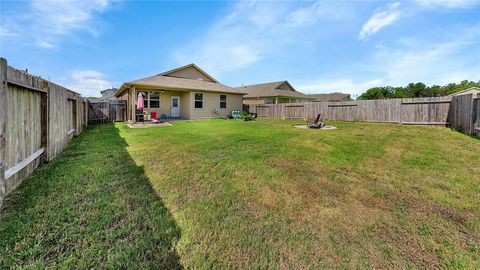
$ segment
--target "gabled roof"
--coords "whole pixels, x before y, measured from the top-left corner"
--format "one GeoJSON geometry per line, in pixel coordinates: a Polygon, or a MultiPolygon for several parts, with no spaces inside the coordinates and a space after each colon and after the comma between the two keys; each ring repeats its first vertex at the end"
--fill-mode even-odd
{"type": "Polygon", "coordinates": [[[245,92],[222,84],[209,75],[194,64],[190,64],[185,66],[167,71],[159,74],[147,77],[132,81],[125,82],[120,88],[115,95],[118,96],[131,86],[163,90],[192,90],[216,92],[239,94],[245,94],[245,92]],[[210,80],[205,80],[201,78],[197,79],[179,77],[179,71],[193,68],[210,80]]]}
{"type": "Polygon", "coordinates": [[[294,88],[288,81],[284,80],[285,81],[281,81],[250,85],[238,87],[235,88],[247,93],[244,97],[246,98],[267,97],[294,97],[299,98],[310,99],[309,96],[295,90],[294,88]],[[285,88],[280,90],[280,87],[285,88]]]}
{"type": "Polygon", "coordinates": [[[350,94],[346,94],[338,92],[333,92],[335,93],[316,94],[309,94],[309,97],[311,97],[315,99],[315,101],[342,101],[350,99],[350,94]]]}
{"type": "MultiPolygon", "coordinates": [[[[193,68],[197,70],[199,72],[204,75],[212,81],[216,83],[219,83],[216,79],[211,76],[196,65],[193,63],[173,69],[159,74],[158,75],[166,76],[170,76],[176,72],[187,69],[188,68],[193,68]]],[[[177,76],[173,76],[171,77],[175,77],[177,76]]]]}

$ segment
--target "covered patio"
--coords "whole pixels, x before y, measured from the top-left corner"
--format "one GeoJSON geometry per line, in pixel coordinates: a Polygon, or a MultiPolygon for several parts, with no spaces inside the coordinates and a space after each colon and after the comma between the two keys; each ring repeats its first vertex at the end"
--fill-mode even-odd
{"type": "Polygon", "coordinates": [[[134,123],[140,121],[183,119],[204,119],[220,117],[226,117],[233,111],[238,111],[242,110],[242,99],[245,92],[222,84],[217,81],[194,64],[190,64],[182,67],[159,74],[129,82],[125,82],[115,94],[118,99],[127,101],[127,118],[129,122],[134,123]]]}

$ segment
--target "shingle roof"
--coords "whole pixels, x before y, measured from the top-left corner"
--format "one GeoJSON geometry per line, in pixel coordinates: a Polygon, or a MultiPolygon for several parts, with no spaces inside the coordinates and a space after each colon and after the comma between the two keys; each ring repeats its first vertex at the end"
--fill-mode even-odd
{"type": "Polygon", "coordinates": [[[199,90],[217,92],[222,92],[239,94],[243,94],[244,92],[228,86],[218,83],[211,82],[205,81],[165,76],[161,75],[157,75],[133,81],[127,82],[124,84],[130,85],[145,86],[149,86],[163,88],[161,87],[167,88],[178,89],[199,90]]]}
{"type": "MultiPolygon", "coordinates": [[[[220,83],[216,82],[205,81],[200,79],[192,79],[168,76],[166,74],[183,68],[193,66],[199,69],[203,74],[203,71],[193,64],[191,64],[186,66],[169,71],[156,75],[132,81],[126,82],[123,84],[119,91],[117,91],[116,96],[123,92],[129,86],[158,88],[168,90],[194,90],[216,92],[228,93],[237,94],[245,94],[245,92],[235,88],[230,87],[220,83]]],[[[212,78],[207,74],[205,73],[209,78],[212,78]]]]}
{"type": "Polygon", "coordinates": [[[246,98],[261,97],[293,97],[309,99],[309,96],[297,91],[286,81],[278,81],[276,82],[272,82],[259,84],[237,87],[235,88],[247,93],[244,97],[246,98]],[[278,87],[286,83],[294,90],[288,90],[278,89],[278,87]]]}
{"type": "Polygon", "coordinates": [[[311,94],[308,96],[315,99],[315,101],[340,101],[347,100],[350,98],[350,94],[347,94],[336,92],[332,93],[322,94],[311,94]]]}

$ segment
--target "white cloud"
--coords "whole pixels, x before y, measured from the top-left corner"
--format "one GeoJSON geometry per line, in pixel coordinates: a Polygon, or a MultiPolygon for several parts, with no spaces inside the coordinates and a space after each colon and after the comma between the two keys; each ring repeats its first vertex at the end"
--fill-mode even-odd
{"type": "Polygon", "coordinates": [[[359,39],[364,40],[377,32],[381,29],[391,24],[397,20],[401,15],[399,8],[400,4],[398,1],[394,3],[389,4],[384,8],[378,9],[370,19],[364,24],[360,33],[359,34],[359,39]]]}
{"type": "Polygon", "coordinates": [[[95,26],[97,22],[96,18],[96,14],[103,12],[110,6],[108,0],[91,0],[87,1],[65,0],[34,0],[29,3],[28,10],[23,14],[8,14],[4,12],[2,20],[3,27],[0,32],[2,39],[12,42],[21,42],[30,41],[33,37],[33,44],[42,48],[54,48],[58,46],[62,37],[69,36],[75,31],[86,31],[94,34],[99,33],[95,26]]]}
{"type": "Polygon", "coordinates": [[[419,4],[425,7],[430,8],[468,8],[479,4],[480,2],[480,1],[476,0],[416,0],[419,4]]]}
{"type": "Polygon", "coordinates": [[[356,81],[355,82],[349,79],[337,79],[334,78],[330,79],[324,79],[310,83],[297,85],[295,88],[302,92],[311,94],[320,93],[325,93],[338,92],[347,93],[353,95],[358,95],[362,93],[366,90],[372,87],[381,86],[384,80],[380,79],[376,79],[368,81],[364,81],[360,82],[356,81]]]}
{"type": "Polygon", "coordinates": [[[100,91],[112,87],[113,83],[109,81],[108,76],[105,74],[98,71],[92,70],[75,70],[71,72],[67,82],[65,83],[66,87],[80,93],[84,96],[100,96],[100,91]]]}
{"type": "Polygon", "coordinates": [[[445,36],[443,40],[433,39],[418,39],[413,38],[401,39],[391,44],[381,43],[375,44],[376,51],[374,55],[367,58],[359,65],[351,65],[359,69],[346,70],[341,75],[326,75],[321,80],[305,81],[294,84],[299,91],[309,93],[325,93],[338,91],[355,95],[359,95],[369,88],[379,86],[404,86],[412,82],[423,82],[429,85],[435,84],[443,85],[464,80],[480,81],[480,54],[471,52],[478,51],[478,40],[480,40],[480,29],[477,24],[467,29],[452,31],[451,36],[445,36]],[[364,79],[358,79],[360,73],[364,79]]]}
{"type": "Polygon", "coordinates": [[[470,52],[478,48],[478,41],[480,38],[480,31],[477,27],[473,27],[464,31],[458,31],[454,38],[446,39],[449,41],[425,40],[419,40],[409,39],[404,45],[394,48],[390,48],[383,46],[377,52],[371,65],[377,67],[385,74],[384,79],[387,84],[394,85],[404,85],[410,82],[422,81],[428,84],[443,84],[465,80],[476,80],[480,79],[480,55],[470,52]]]}
{"type": "Polygon", "coordinates": [[[321,19],[327,18],[331,20],[344,20],[348,18],[351,14],[350,10],[345,6],[336,6],[339,8],[334,8],[336,4],[329,2],[320,1],[306,7],[300,8],[291,12],[287,16],[287,22],[290,26],[295,27],[301,27],[313,25],[316,22],[321,19]]]}
{"type": "Polygon", "coordinates": [[[268,56],[277,54],[279,49],[298,41],[295,36],[300,27],[310,26],[319,21],[328,21],[341,19],[349,17],[344,15],[348,9],[339,9],[337,3],[328,1],[324,2],[318,2],[299,8],[292,6],[299,3],[281,2],[239,2],[220,20],[215,23],[202,37],[196,39],[186,46],[179,49],[175,54],[176,62],[182,64],[194,62],[216,76],[224,72],[232,71],[247,67],[263,59],[268,56]]]}

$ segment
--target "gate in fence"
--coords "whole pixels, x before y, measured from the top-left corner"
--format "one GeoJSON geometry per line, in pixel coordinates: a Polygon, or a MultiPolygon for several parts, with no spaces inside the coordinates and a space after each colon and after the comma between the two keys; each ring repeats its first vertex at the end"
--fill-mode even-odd
{"type": "Polygon", "coordinates": [[[104,123],[112,121],[115,122],[119,122],[126,121],[126,110],[127,106],[126,101],[122,100],[114,100],[110,101],[90,101],[89,106],[90,105],[88,123],[104,123]]]}

